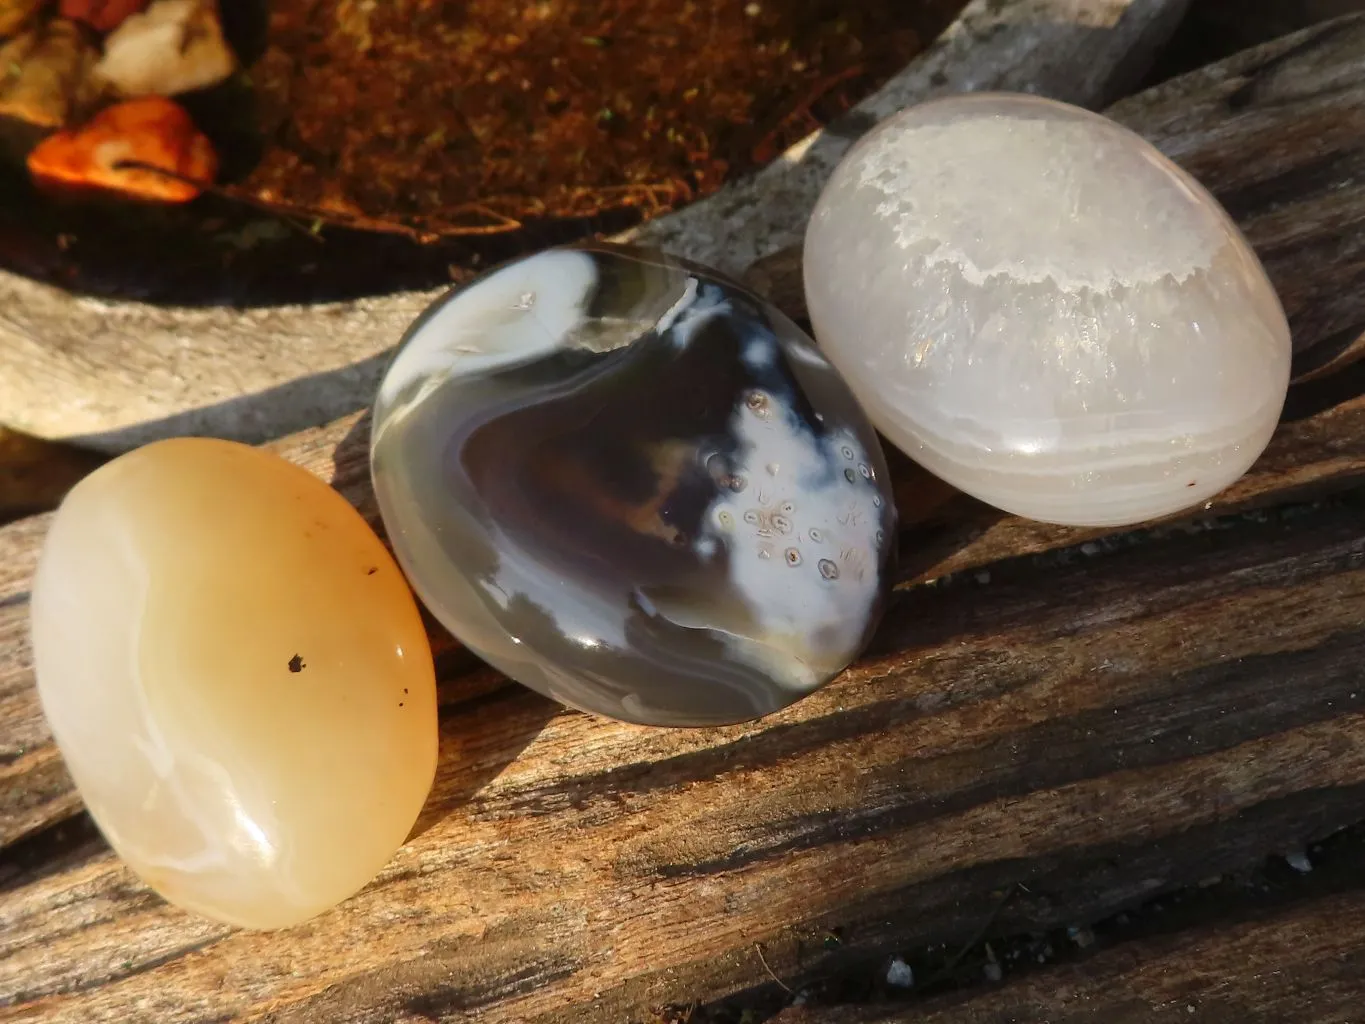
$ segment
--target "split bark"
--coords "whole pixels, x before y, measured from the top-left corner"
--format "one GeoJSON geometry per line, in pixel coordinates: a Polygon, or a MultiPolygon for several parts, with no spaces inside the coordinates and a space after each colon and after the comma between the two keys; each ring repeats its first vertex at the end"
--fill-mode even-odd
{"type": "Polygon", "coordinates": [[[1049,1024],[1148,1024],[1155,1020],[1294,1022],[1298,1024],[1338,1024],[1356,1017],[1362,1002],[1362,979],[1365,975],[1365,892],[1355,891],[1322,897],[1247,920],[1125,942],[1081,962],[1039,971],[997,988],[922,1002],[902,1008],[870,1006],[820,1010],[788,1009],[770,1024],[1011,1024],[1021,1021],[1045,1021],[1049,1024]]]}

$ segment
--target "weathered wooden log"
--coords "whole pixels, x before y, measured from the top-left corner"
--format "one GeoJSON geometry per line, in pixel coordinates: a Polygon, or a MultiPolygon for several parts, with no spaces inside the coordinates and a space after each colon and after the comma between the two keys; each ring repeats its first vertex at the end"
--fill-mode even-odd
{"type": "MultiPolygon", "coordinates": [[[[328,421],[369,404],[390,349],[436,292],[396,294],[344,303],[253,309],[175,308],[74,297],[58,289],[0,272],[0,417],[10,426],[42,437],[73,440],[108,451],[120,451],[158,437],[201,433],[258,443],[328,421]]],[[[893,110],[936,92],[1005,87],[1054,95],[1085,105],[1101,106],[1131,86],[1171,30],[1189,0],[974,0],[940,41],[832,130],[807,139],[754,181],[739,183],[642,235],[683,255],[735,269],[799,234],[820,186],[856,132],[893,110]]]]}
{"type": "MultiPolygon", "coordinates": [[[[238,1018],[278,1021],[615,1021],[641,1019],[650,1005],[712,998],[767,978],[753,944],[783,978],[826,969],[840,957],[972,936],[997,908],[997,889],[1027,883],[997,919],[1003,932],[1095,919],[1167,887],[1190,883],[1358,820],[1365,791],[1365,493],[1365,396],[1349,368],[1309,385],[1266,456],[1213,511],[1275,506],[1257,513],[1107,537],[996,518],[983,535],[956,536],[944,508],[917,513],[904,475],[898,497],[911,512],[910,546],[952,538],[919,574],[939,577],[951,565],[975,571],[900,589],[872,652],[837,683],[781,714],[748,726],[693,732],[637,729],[570,713],[442,653],[442,767],[418,833],[366,891],[310,925],[264,936],[205,924],[165,905],[136,882],[96,838],[64,843],[51,829],[76,806],[36,710],[24,634],[25,590],[46,520],[29,519],[0,531],[0,800],[8,837],[30,836],[0,856],[0,1002],[14,1019],[179,1021],[238,1018]],[[837,926],[845,939],[836,951],[818,941],[837,926]]],[[[1160,141],[1236,184],[1234,208],[1259,244],[1284,250],[1276,283],[1301,303],[1300,332],[1310,347],[1365,323],[1352,231],[1365,209],[1365,51],[1365,19],[1345,19],[1259,49],[1126,103],[1128,117],[1151,103],[1160,141]],[[1219,171],[1218,146],[1240,164],[1219,171]],[[1294,161],[1309,147],[1317,173],[1294,161]]],[[[364,471],[366,424],[356,416],[279,443],[279,450],[328,478],[373,517],[364,471]]]]}
{"type": "Polygon", "coordinates": [[[485,1021],[616,1021],[636,1018],[651,1004],[710,997],[763,980],[753,943],[783,978],[831,968],[819,936],[841,928],[844,953],[970,937],[992,914],[998,890],[1020,881],[1028,889],[1001,912],[999,928],[1013,932],[1096,918],[1165,888],[1238,867],[1272,849],[1315,838],[1357,818],[1365,791],[1365,547],[1361,497],[1234,527],[1129,541],[1120,549],[994,564],[985,576],[902,594],[872,656],[837,685],[759,726],[694,733],[630,729],[554,709],[545,701],[477,675],[443,684],[443,759],[424,829],[365,892],[310,925],[274,934],[231,932],[165,906],[94,841],[11,874],[0,897],[0,998],[48,1021],[192,1020],[272,1013],[271,1020],[422,1020],[476,1010],[485,1021]]]}
{"type": "Polygon", "coordinates": [[[898,1008],[869,1006],[816,1010],[793,1008],[780,1013],[770,1024],[1013,1024],[1017,1022],[1047,1022],[1051,1024],[1145,1024],[1161,1020],[1333,1024],[1358,1018],[1365,988],[1365,892],[1356,891],[1320,898],[1248,920],[1128,942],[1078,963],[1050,968],[988,992],[976,992],[898,1008]]]}

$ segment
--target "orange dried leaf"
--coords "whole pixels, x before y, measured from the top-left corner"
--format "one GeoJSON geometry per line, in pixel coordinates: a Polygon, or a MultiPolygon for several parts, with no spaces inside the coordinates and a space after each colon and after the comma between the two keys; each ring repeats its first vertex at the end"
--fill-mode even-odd
{"type": "Polygon", "coordinates": [[[106,193],[143,201],[177,203],[193,200],[217,174],[218,158],[209,140],[200,132],[180,105],[161,97],[147,97],[110,106],[82,127],[54,133],[37,146],[28,157],[28,170],[39,187],[66,193],[106,193]]]}

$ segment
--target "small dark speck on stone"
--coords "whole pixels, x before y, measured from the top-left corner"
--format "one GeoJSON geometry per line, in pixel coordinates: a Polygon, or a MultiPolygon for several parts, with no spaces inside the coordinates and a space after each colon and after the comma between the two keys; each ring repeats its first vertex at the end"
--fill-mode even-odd
{"type": "Polygon", "coordinates": [[[408,688],[403,688],[403,692],[406,696],[409,692],[408,688]]]}
{"type": "Polygon", "coordinates": [[[374,575],[377,571],[377,567],[370,567],[367,571],[367,575],[374,575]]]}
{"type": "Polygon", "coordinates": [[[400,701],[398,705],[400,708],[404,706],[404,702],[402,702],[400,701]]]}
{"type": "Polygon", "coordinates": [[[299,673],[306,666],[300,654],[296,654],[288,661],[288,668],[291,673],[299,673]]]}
{"type": "Polygon", "coordinates": [[[1195,487],[1197,482],[1192,480],[1185,486],[1190,487],[1195,487]]]}

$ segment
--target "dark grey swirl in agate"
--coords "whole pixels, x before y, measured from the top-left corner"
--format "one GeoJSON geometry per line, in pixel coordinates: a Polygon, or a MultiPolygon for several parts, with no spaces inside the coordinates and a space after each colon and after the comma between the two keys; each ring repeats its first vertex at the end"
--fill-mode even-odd
{"type": "Polygon", "coordinates": [[[595,244],[547,251],[492,271],[440,300],[412,326],[381,387],[375,408],[371,460],[379,506],[398,558],[422,601],[463,644],[511,677],[569,706],[632,722],[670,726],[714,725],[748,720],[785,707],[830,680],[859,654],[879,619],[891,570],[896,518],[877,437],[846,387],[806,335],[776,309],[715,272],[654,252],[595,244]]]}

